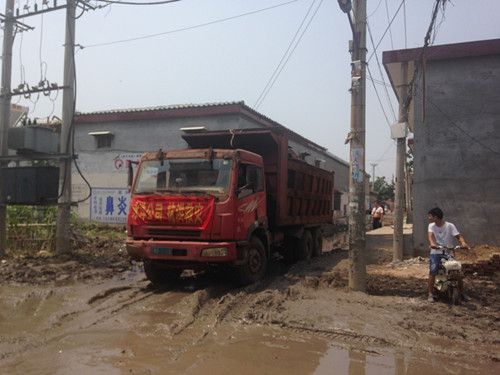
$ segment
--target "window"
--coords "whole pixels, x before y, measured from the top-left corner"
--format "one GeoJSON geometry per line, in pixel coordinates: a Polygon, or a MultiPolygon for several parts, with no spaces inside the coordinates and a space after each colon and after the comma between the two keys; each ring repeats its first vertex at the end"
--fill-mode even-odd
{"type": "Polygon", "coordinates": [[[254,165],[241,163],[239,166],[238,171],[238,182],[237,187],[238,193],[238,197],[242,198],[251,194],[264,190],[264,180],[262,168],[260,168],[254,165]]]}
{"type": "Polygon", "coordinates": [[[99,149],[105,148],[109,148],[112,146],[113,134],[109,131],[97,131],[95,132],[89,132],[88,134],[92,136],[94,136],[96,143],[96,148],[99,149]]]}

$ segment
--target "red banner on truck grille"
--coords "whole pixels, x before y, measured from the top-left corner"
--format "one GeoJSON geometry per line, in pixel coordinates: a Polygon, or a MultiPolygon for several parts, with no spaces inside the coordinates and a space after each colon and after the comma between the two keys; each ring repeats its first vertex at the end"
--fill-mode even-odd
{"type": "Polygon", "coordinates": [[[131,200],[128,221],[128,225],[160,224],[176,226],[188,226],[203,230],[207,227],[212,217],[214,206],[214,197],[170,197],[148,196],[134,196],[131,200]]]}

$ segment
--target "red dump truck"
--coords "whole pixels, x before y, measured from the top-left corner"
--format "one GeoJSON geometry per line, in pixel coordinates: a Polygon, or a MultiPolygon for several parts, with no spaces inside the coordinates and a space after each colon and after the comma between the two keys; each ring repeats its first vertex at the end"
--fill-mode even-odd
{"type": "Polygon", "coordinates": [[[214,266],[224,266],[234,271],[241,283],[250,284],[263,277],[272,254],[277,251],[288,261],[308,259],[321,253],[324,229],[332,225],[333,173],[308,164],[298,159],[290,149],[287,134],[279,129],[247,129],[239,130],[187,133],[183,137],[191,148],[187,149],[144,153],[140,161],[131,188],[132,195],[127,226],[127,250],[132,259],[143,261],[146,275],[153,284],[162,284],[179,276],[184,269],[202,269],[214,266]]]}

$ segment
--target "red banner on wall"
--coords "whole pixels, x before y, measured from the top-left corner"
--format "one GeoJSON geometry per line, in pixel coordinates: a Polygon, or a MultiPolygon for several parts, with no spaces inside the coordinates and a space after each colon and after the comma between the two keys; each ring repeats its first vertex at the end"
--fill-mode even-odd
{"type": "Polygon", "coordinates": [[[214,197],[170,197],[148,196],[134,196],[131,201],[128,222],[129,225],[159,224],[175,226],[185,226],[194,227],[201,230],[206,229],[212,217],[214,209],[214,197]]]}

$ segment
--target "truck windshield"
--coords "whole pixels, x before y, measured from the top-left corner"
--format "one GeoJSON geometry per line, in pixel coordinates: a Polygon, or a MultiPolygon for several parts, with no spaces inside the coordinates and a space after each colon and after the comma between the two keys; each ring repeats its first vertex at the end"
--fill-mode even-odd
{"type": "Polygon", "coordinates": [[[162,162],[159,160],[146,161],[142,162],[138,174],[134,193],[152,193],[165,191],[182,192],[202,192],[217,195],[226,195],[229,189],[230,173],[232,161],[225,159],[215,159],[211,162],[205,159],[166,159],[162,162]]]}

